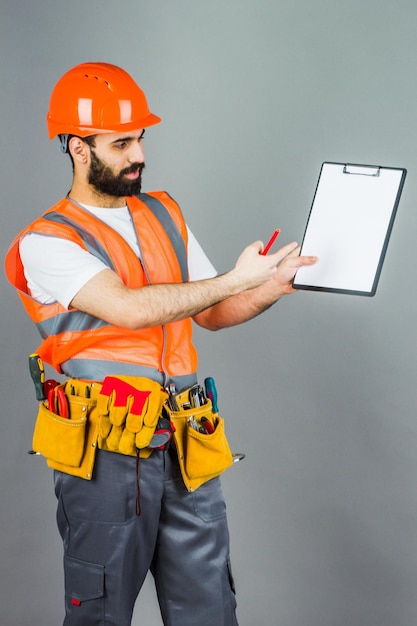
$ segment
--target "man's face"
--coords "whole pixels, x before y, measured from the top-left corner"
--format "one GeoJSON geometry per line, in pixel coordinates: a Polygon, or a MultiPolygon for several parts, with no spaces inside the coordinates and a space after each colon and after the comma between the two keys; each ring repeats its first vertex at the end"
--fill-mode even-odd
{"type": "Polygon", "coordinates": [[[141,192],[142,172],[145,166],[143,149],[141,144],[144,131],[142,130],[127,135],[120,133],[97,135],[95,139],[95,147],[90,147],[91,159],[88,175],[88,181],[99,193],[114,197],[131,196],[141,192]]]}

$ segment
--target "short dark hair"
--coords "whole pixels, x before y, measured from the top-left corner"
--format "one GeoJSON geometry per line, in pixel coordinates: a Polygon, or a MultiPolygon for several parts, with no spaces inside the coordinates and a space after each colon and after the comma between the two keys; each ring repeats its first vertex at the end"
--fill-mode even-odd
{"type": "Polygon", "coordinates": [[[81,137],[81,140],[88,144],[91,147],[96,147],[95,139],[96,135],[90,135],[86,137],[81,137]]]}

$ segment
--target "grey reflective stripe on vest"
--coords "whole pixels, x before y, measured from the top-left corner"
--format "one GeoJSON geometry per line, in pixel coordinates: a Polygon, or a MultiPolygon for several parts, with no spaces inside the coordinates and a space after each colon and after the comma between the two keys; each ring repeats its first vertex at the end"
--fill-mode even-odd
{"type": "Polygon", "coordinates": [[[156,198],[145,193],[142,193],[137,196],[150,210],[160,222],[167,234],[170,240],[177,257],[181,269],[182,281],[184,282],[188,282],[188,271],[187,252],[185,244],[180,232],[175,222],[166,207],[156,198]]]}
{"type": "MultiPolygon", "coordinates": [[[[158,199],[143,192],[136,197],[142,201],[160,222],[169,238],[179,263],[183,282],[188,282],[188,269],[187,252],[185,244],[180,232],[175,222],[166,208],[158,199]]],[[[92,234],[82,226],[68,217],[60,213],[54,212],[50,212],[43,216],[46,220],[55,222],[72,228],[81,238],[89,252],[113,270],[115,269],[111,260],[106,250],[92,234]]],[[[83,208],[79,203],[75,203],[78,207],[83,208]]]]}
{"type": "MultiPolygon", "coordinates": [[[[66,331],[73,332],[85,330],[92,330],[111,325],[104,321],[80,311],[70,311],[38,323],[37,327],[43,340],[49,336],[54,336],[66,331]]],[[[186,247],[176,224],[163,204],[155,198],[146,194],[139,194],[138,198],[143,202],[160,222],[169,237],[180,266],[183,281],[188,282],[188,268],[186,247]]],[[[87,229],[63,214],[53,211],[43,216],[47,220],[70,227],[80,236],[88,251],[110,268],[116,270],[106,250],[102,245],[87,229]]]]}
{"type": "Polygon", "coordinates": [[[37,323],[36,326],[42,338],[45,339],[50,336],[55,336],[67,331],[75,332],[79,331],[95,329],[110,325],[109,323],[93,316],[77,310],[59,314],[49,319],[37,323]]]}
{"type": "Polygon", "coordinates": [[[43,216],[44,219],[65,225],[71,227],[80,236],[88,251],[110,268],[114,270],[115,269],[111,260],[108,254],[102,245],[83,227],[69,218],[60,213],[52,212],[43,216]]]}
{"type": "Polygon", "coordinates": [[[61,363],[62,372],[70,378],[80,378],[86,380],[103,380],[107,376],[129,376],[146,377],[157,382],[163,386],[174,383],[177,391],[181,391],[192,386],[197,383],[197,373],[171,377],[153,368],[125,362],[108,361],[104,360],[82,359],[73,358],[61,363]]]}

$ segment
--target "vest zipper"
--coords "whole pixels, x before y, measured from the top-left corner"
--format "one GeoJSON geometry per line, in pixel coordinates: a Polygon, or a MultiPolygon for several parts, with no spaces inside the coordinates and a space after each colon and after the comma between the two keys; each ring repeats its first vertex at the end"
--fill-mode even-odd
{"type": "MultiPolygon", "coordinates": [[[[129,206],[127,205],[128,210],[132,226],[134,231],[140,254],[139,259],[141,264],[147,281],[149,285],[153,285],[151,280],[147,269],[141,244],[139,236],[129,206]]],[[[161,365],[162,373],[164,378],[163,387],[168,388],[169,378],[165,365],[166,352],[167,336],[166,325],[162,324],[161,326],[163,334],[163,346],[161,356],[161,365]]]]}

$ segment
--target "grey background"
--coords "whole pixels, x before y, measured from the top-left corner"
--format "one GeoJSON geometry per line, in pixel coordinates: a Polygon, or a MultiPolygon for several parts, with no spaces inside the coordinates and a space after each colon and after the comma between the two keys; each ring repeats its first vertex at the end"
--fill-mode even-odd
{"type": "MultiPolygon", "coordinates": [[[[163,117],[163,123],[147,132],[145,189],[166,189],[180,202],[189,223],[219,271],[230,269],[244,245],[258,238],[266,241],[275,226],[282,228],[281,241],[301,240],[321,163],[328,159],[408,168],[408,175],[377,293],[373,298],[302,292],[283,300],[266,314],[244,326],[214,334],[197,331],[201,376],[215,375],[232,449],[247,452],[247,459],[224,474],[241,626],[414,626],[417,622],[417,447],[415,325],[417,307],[415,280],[417,90],[415,77],[417,5],[414,0],[390,2],[371,0],[146,0],[70,0],[3,0],[0,12],[1,92],[1,248],[3,253],[18,230],[64,195],[70,185],[70,163],[47,138],[44,120],[51,89],[61,75],[78,62],[101,60],[116,63],[129,70],[146,92],[152,109],[163,117]]],[[[2,433],[0,443],[1,527],[0,590],[1,624],[56,626],[62,619],[61,547],[56,528],[52,476],[42,459],[27,456],[37,407],[27,368],[27,355],[38,346],[37,334],[3,275],[0,279],[2,433]]],[[[153,587],[148,579],[135,611],[134,624],[160,625],[153,587]]]]}

